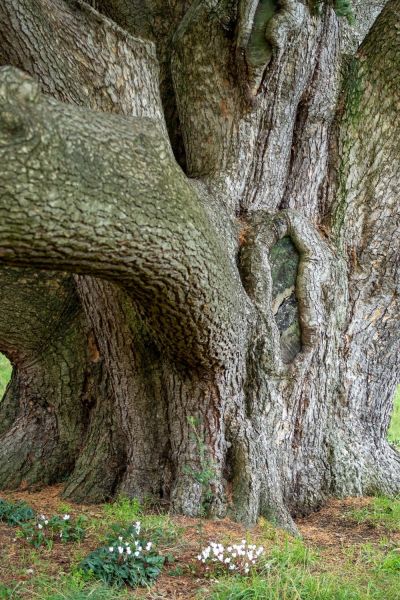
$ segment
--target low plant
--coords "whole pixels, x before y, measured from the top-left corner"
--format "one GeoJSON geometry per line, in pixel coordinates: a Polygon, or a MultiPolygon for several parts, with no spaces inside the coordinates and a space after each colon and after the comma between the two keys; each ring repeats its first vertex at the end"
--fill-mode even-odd
{"type": "Polygon", "coordinates": [[[243,577],[225,578],[217,582],[210,592],[207,592],[206,600],[340,600],[365,600],[371,596],[368,596],[350,584],[344,584],[335,578],[323,575],[319,576],[290,569],[288,570],[272,570],[269,577],[256,575],[249,577],[243,577]]]}
{"type": "Polygon", "coordinates": [[[142,514],[142,508],[138,499],[136,498],[131,499],[125,496],[119,496],[114,502],[104,505],[104,511],[107,517],[111,520],[126,524],[135,520],[142,514]]]}
{"type": "Polygon", "coordinates": [[[358,510],[353,510],[348,513],[348,517],[355,520],[358,523],[365,523],[372,527],[381,527],[390,531],[400,531],[400,497],[395,498],[379,497],[374,498],[370,504],[358,510]]]}
{"type": "Polygon", "coordinates": [[[273,564],[280,568],[287,568],[291,566],[296,566],[305,567],[317,561],[317,557],[316,553],[306,546],[301,539],[291,539],[285,541],[284,545],[276,545],[272,548],[268,557],[270,564],[273,564]]]}
{"type": "Polygon", "coordinates": [[[14,503],[0,498],[0,520],[8,524],[8,525],[17,526],[30,521],[35,518],[35,512],[29,505],[24,502],[19,501],[14,503]]]}
{"type": "Polygon", "coordinates": [[[98,548],[86,557],[80,564],[80,568],[83,572],[92,574],[96,578],[109,585],[120,587],[127,585],[134,587],[151,585],[157,578],[161,572],[165,559],[155,549],[152,541],[147,541],[140,536],[141,526],[140,522],[137,522],[124,530],[114,528],[112,533],[108,540],[108,545],[98,548]],[[115,538],[116,533],[120,534],[115,538]]]}
{"type": "Polygon", "coordinates": [[[57,581],[53,579],[46,577],[38,579],[35,586],[31,593],[32,600],[119,600],[127,596],[116,588],[111,588],[104,584],[92,580],[77,571],[72,574],[66,575],[57,581]]]}
{"type": "Polygon", "coordinates": [[[220,572],[226,571],[246,575],[252,570],[256,569],[259,562],[260,557],[264,554],[264,550],[263,546],[257,546],[253,544],[249,544],[243,539],[240,544],[233,544],[226,547],[223,544],[212,542],[205,548],[201,552],[197,557],[198,561],[205,567],[205,570],[210,570],[220,572]]]}
{"type": "Polygon", "coordinates": [[[21,528],[19,533],[19,537],[23,538],[36,548],[44,545],[50,549],[55,541],[64,543],[81,541],[85,536],[85,524],[86,520],[84,516],[79,516],[76,520],[71,519],[69,514],[65,514],[63,517],[55,516],[48,518],[44,514],[40,514],[36,520],[21,524],[21,528]]]}
{"type": "MultiPolygon", "coordinates": [[[[155,545],[169,545],[175,542],[182,531],[172,520],[170,515],[145,515],[140,522],[141,535],[151,540],[155,545]]],[[[117,523],[110,526],[111,532],[106,538],[106,545],[112,545],[113,541],[120,536],[130,535],[135,534],[135,524],[128,526],[117,523]]]]}
{"type": "Polygon", "coordinates": [[[6,600],[11,599],[15,597],[14,590],[7,586],[1,583],[0,584],[0,600],[6,600]]]}

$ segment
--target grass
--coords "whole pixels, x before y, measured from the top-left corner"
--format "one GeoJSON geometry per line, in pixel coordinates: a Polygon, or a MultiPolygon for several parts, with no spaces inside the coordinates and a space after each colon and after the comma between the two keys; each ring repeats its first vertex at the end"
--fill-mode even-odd
{"type": "Polygon", "coordinates": [[[388,433],[388,440],[392,443],[397,446],[400,451],[400,386],[398,386],[395,396],[394,401],[394,407],[393,411],[390,425],[388,433]]]}
{"type": "Polygon", "coordinates": [[[197,520],[151,512],[137,501],[121,497],[114,503],[91,507],[63,504],[50,487],[48,492],[27,493],[19,494],[39,512],[50,514],[54,512],[71,514],[75,519],[79,514],[86,514],[88,521],[88,535],[83,542],[55,545],[51,550],[44,548],[34,549],[15,536],[15,528],[0,523],[0,582],[0,600],[128,600],[172,598],[195,600],[400,600],[399,580],[400,572],[400,502],[382,498],[356,500],[342,504],[338,501],[336,512],[327,513],[337,526],[331,527],[324,515],[313,519],[309,526],[300,525],[305,539],[294,538],[261,518],[258,526],[250,530],[226,520],[204,522],[204,534],[208,540],[220,541],[226,545],[245,538],[250,543],[262,544],[265,549],[258,572],[254,572],[248,577],[222,575],[200,566],[196,557],[199,551],[199,540],[196,526],[197,520]],[[162,554],[168,558],[162,575],[154,587],[140,590],[110,588],[98,582],[79,568],[80,561],[96,547],[103,544],[105,537],[113,526],[125,527],[135,521],[140,521],[146,536],[154,540],[162,554]],[[349,514],[353,522],[349,528],[349,514]]]}
{"type": "Polygon", "coordinates": [[[7,385],[11,377],[12,367],[10,363],[6,357],[2,354],[0,354],[0,399],[2,398],[5,391],[7,385]]]}
{"type": "Polygon", "coordinates": [[[383,497],[375,497],[367,507],[356,510],[349,511],[349,517],[359,523],[364,523],[372,527],[380,527],[388,531],[396,532],[400,532],[400,498],[396,499],[383,497]]]}
{"type": "Polygon", "coordinates": [[[400,555],[390,542],[389,548],[383,546],[377,547],[372,544],[365,544],[358,548],[351,546],[347,562],[341,562],[337,573],[331,564],[327,570],[323,558],[316,555],[300,540],[291,540],[283,546],[273,547],[264,561],[264,567],[260,572],[249,577],[225,577],[218,580],[207,594],[203,592],[198,595],[198,599],[206,600],[399,600],[400,596],[399,586],[400,562],[400,555]]]}
{"type": "Polygon", "coordinates": [[[249,579],[241,578],[221,580],[215,585],[210,596],[208,596],[209,600],[359,600],[363,598],[358,590],[349,584],[345,585],[336,578],[324,575],[316,576],[306,572],[291,569],[280,571],[274,571],[267,575],[253,577],[249,579]]]}

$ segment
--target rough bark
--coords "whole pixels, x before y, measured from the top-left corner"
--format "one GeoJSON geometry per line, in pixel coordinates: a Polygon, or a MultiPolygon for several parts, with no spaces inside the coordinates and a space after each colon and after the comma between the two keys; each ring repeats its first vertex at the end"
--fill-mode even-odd
{"type": "Polygon", "coordinates": [[[390,0],[354,59],[347,58],[355,39],[361,39],[382,3],[357,8],[359,20],[356,30],[345,27],[327,5],[318,18],[301,2],[171,2],[96,2],[96,7],[138,38],[133,38],[85,4],[55,1],[49,14],[49,0],[2,0],[2,60],[39,78],[41,88],[15,68],[3,68],[0,77],[0,153],[9,159],[0,177],[0,260],[6,264],[75,272],[75,285],[102,367],[95,384],[106,390],[86,426],[86,441],[65,489],[68,497],[98,499],[119,490],[142,497],[148,493],[172,500],[173,509],[196,515],[205,496],[196,474],[212,463],[210,510],[218,516],[230,512],[248,523],[264,513],[294,531],[292,516],[316,509],[330,494],[400,491],[400,456],[384,442],[398,367],[398,266],[396,262],[398,115],[399,0],[390,0]],[[195,417],[205,453],[202,457],[187,418],[195,417]],[[78,39],[77,51],[60,67],[51,57],[66,56],[78,39]],[[113,457],[113,473],[103,473],[104,456],[113,457]],[[157,57],[161,67],[161,95],[158,91],[157,57]]]}
{"type": "Polygon", "coordinates": [[[0,350],[8,355],[14,366],[12,379],[0,406],[1,413],[0,480],[2,486],[12,486],[59,481],[71,472],[84,434],[86,420],[92,398],[85,388],[89,367],[84,338],[81,334],[82,322],[79,315],[79,306],[70,277],[24,270],[2,268],[0,300],[2,311],[0,330],[0,350]]]}

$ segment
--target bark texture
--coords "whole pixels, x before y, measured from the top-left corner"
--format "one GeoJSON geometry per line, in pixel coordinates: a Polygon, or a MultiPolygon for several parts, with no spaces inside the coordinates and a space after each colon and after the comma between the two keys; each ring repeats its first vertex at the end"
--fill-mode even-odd
{"type": "MultiPolygon", "coordinates": [[[[315,510],[331,494],[396,493],[400,490],[400,458],[385,440],[398,368],[399,335],[398,207],[400,1],[389,0],[356,55],[350,56],[384,3],[357,4],[358,27],[345,26],[327,4],[318,18],[307,4],[296,0],[272,1],[96,2],[94,7],[70,0],[2,0],[0,69],[0,157],[5,165],[0,176],[0,257],[3,276],[22,283],[27,267],[30,274],[24,288],[28,297],[40,297],[43,282],[68,288],[75,307],[74,317],[60,319],[58,303],[38,307],[36,317],[58,334],[42,361],[42,333],[29,320],[28,299],[21,301],[20,313],[37,346],[32,353],[26,340],[12,356],[17,333],[0,332],[6,352],[17,366],[3,405],[2,452],[20,455],[22,477],[13,480],[9,471],[0,477],[2,486],[37,482],[46,443],[27,462],[24,443],[13,445],[10,431],[17,426],[21,439],[35,439],[32,422],[63,455],[67,497],[97,501],[121,490],[130,496],[154,496],[169,500],[175,510],[196,515],[207,497],[209,512],[253,522],[263,513],[294,531],[293,516],[315,510]],[[53,385],[69,347],[75,351],[66,371],[68,393],[61,385],[53,411],[45,411],[48,381],[53,385]],[[206,489],[200,482],[207,468],[213,474],[206,489]],[[33,369],[25,355],[35,356],[33,369]]],[[[17,292],[14,288],[0,300],[2,311],[17,292]]],[[[50,466],[46,481],[62,476],[50,466]]]]}

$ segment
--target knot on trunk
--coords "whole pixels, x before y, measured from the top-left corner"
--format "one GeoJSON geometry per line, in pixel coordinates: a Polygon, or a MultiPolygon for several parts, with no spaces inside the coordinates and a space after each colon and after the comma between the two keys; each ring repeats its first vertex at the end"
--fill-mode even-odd
{"type": "Polygon", "coordinates": [[[288,209],[274,214],[261,211],[251,216],[251,233],[241,251],[240,262],[244,287],[259,313],[257,344],[259,351],[262,346],[262,359],[266,368],[275,372],[285,372],[285,365],[297,363],[313,352],[317,345],[322,334],[327,331],[328,316],[338,301],[335,297],[339,289],[339,295],[344,296],[347,292],[341,287],[336,285],[339,279],[336,266],[340,263],[318,229],[297,211],[288,209]]]}

